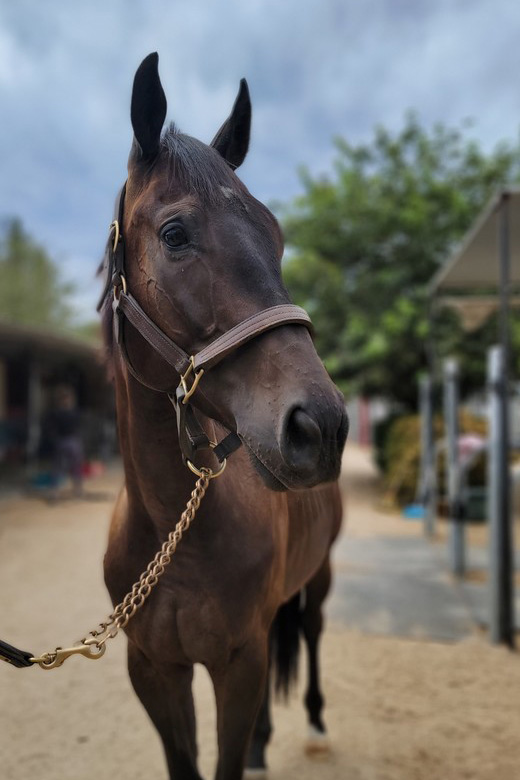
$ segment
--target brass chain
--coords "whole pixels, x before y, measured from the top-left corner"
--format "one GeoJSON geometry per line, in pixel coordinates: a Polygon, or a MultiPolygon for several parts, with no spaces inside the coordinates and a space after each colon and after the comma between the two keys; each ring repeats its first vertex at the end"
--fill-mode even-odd
{"type": "Polygon", "coordinates": [[[58,648],[31,659],[34,663],[38,663],[42,669],[51,669],[59,667],[70,655],[79,654],[91,659],[101,658],[106,649],[106,642],[116,637],[119,631],[125,628],[130,620],[143,605],[164,572],[185,532],[189,529],[208,487],[211,478],[217,476],[208,468],[202,467],[199,471],[200,475],[186,507],[174,529],[170,533],[160,549],[128,593],[107,618],[80,640],[78,644],[71,648],[58,648]]]}
{"type": "MultiPolygon", "coordinates": [[[[201,469],[202,475],[197,482],[185,509],[174,529],[140,577],[133,585],[131,590],[115,608],[109,617],[95,629],[89,632],[89,636],[100,638],[95,644],[99,649],[109,639],[114,638],[120,630],[125,628],[129,621],[142,606],[170,562],[183,535],[189,528],[193,520],[208,487],[211,474],[210,469],[201,469]]],[[[80,642],[85,643],[89,637],[84,637],[80,642]]]]}

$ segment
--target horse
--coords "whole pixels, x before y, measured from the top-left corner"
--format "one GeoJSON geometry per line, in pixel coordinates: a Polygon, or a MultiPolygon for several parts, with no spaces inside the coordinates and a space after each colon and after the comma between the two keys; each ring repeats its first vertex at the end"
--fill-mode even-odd
{"type": "Polygon", "coordinates": [[[144,59],[135,75],[131,100],[132,141],[126,186],[119,197],[107,249],[102,317],[115,392],[119,438],[126,480],[114,507],[104,563],[105,581],[113,603],[121,601],[171,531],[193,488],[193,476],[186,463],[210,485],[193,522],[145,606],[124,626],[128,642],[128,666],[131,682],[162,740],[170,779],[199,780],[192,683],[194,663],[206,666],[214,687],[217,713],[218,755],[215,780],[241,780],[244,770],[263,775],[271,727],[269,711],[270,669],[276,667],[277,687],[286,692],[294,675],[300,634],[308,647],[309,683],[304,701],[313,733],[324,736],[317,647],[322,626],[322,606],[332,578],[328,553],[340,529],[342,510],[337,480],[348,426],[344,400],[327,373],[314,348],[307,316],[291,303],[281,278],[282,234],[274,215],[250,194],[235,172],[246,156],[250,140],[251,104],[247,83],[243,79],[232,111],[209,146],[180,132],[174,124],[165,127],[166,103],[155,52],[144,59]],[[229,446],[219,456],[227,468],[194,464],[198,440],[213,448],[225,433],[229,446]]]}

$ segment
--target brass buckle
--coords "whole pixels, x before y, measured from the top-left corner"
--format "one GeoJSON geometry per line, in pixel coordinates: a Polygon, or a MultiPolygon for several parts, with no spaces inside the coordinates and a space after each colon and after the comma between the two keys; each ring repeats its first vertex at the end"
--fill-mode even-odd
{"type": "MultiPolygon", "coordinates": [[[[227,463],[227,459],[225,457],[220,468],[218,471],[214,472],[210,469],[203,467],[200,469],[196,466],[188,459],[186,459],[186,463],[188,467],[193,473],[199,477],[206,476],[210,479],[214,479],[220,476],[224,471],[226,467],[227,463]]],[[[209,446],[212,450],[217,446],[217,442],[209,442],[209,446]]]]}
{"type": "Polygon", "coordinates": [[[182,404],[186,404],[195,391],[201,378],[204,373],[204,369],[200,369],[197,373],[195,370],[194,356],[190,356],[190,363],[186,371],[180,378],[180,384],[181,384],[185,394],[182,400],[182,404]],[[192,372],[194,373],[193,381],[191,386],[188,390],[187,379],[192,372]]]}
{"type": "MultiPolygon", "coordinates": [[[[127,293],[127,287],[126,278],[122,274],[120,275],[121,285],[122,289],[125,294],[127,293]]],[[[116,300],[118,296],[117,297],[116,292],[118,288],[119,287],[115,285],[114,284],[113,291],[114,300],[116,300]]]]}
{"type": "Polygon", "coordinates": [[[117,219],[111,223],[109,230],[110,234],[114,229],[114,236],[112,248],[112,251],[115,252],[120,238],[120,227],[117,219]]]}

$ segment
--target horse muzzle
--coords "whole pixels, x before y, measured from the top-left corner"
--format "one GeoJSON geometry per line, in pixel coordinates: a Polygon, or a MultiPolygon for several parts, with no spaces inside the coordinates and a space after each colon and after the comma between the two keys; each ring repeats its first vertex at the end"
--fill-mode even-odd
{"type": "MultiPolygon", "coordinates": [[[[338,478],[341,466],[341,458],[348,431],[348,418],[342,396],[338,394],[338,403],[322,412],[319,407],[300,403],[292,405],[282,416],[276,447],[262,446],[261,437],[257,438],[255,446],[251,447],[255,468],[268,488],[275,490],[302,489],[313,487],[319,484],[333,481],[338,478]]],[[[243,437],[246,443],[249,437],[243,437]]]]}

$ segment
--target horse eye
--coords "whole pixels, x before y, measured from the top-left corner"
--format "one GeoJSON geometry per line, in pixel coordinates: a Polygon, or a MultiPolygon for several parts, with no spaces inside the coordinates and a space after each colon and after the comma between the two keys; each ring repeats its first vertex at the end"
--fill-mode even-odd
{"type": "Polygon", "coordinates": [[[184,247],[188,242],[188,238],[184,228],[180,225],[170,225],[162,232],[161,237],[168,247],[174,249],[184,247]]]}

